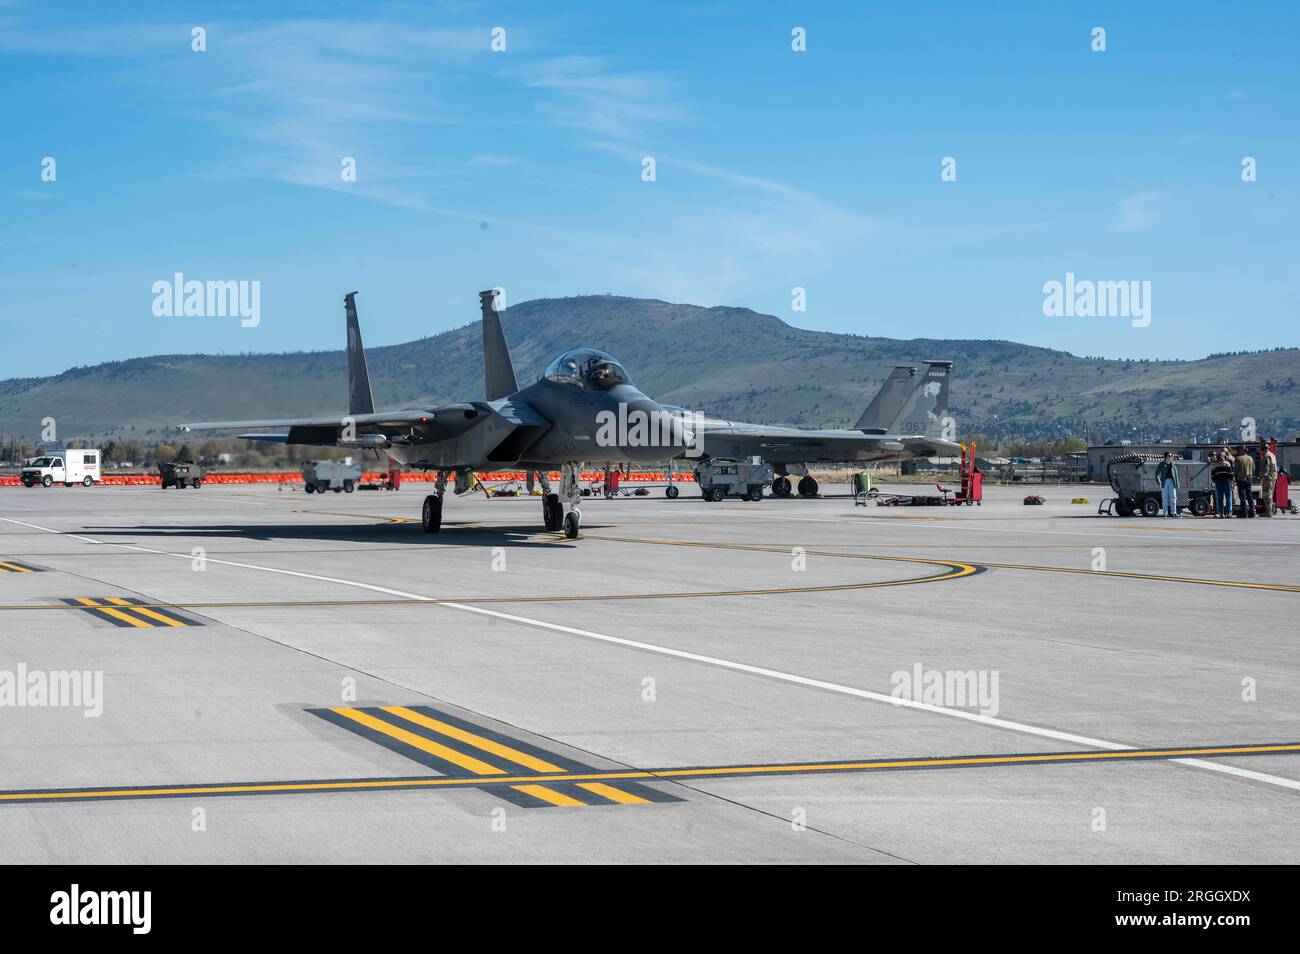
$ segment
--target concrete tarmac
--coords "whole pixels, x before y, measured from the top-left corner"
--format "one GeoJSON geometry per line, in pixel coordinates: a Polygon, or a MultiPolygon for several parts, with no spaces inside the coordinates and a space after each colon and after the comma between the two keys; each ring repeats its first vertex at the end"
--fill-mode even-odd
{"type": "Polygon", "coordinates": [[[346,495],[209,484],[198,490],[121,487],[0,489],[0,854],[7,863],[446,862],[1278,863],[1300,859],[1300,629],[1300,519],[1152,519],[1097,516],[1104,488],[988,488],[982,507],[858,507],[835,486],[824,499],[704,502],[689,484],[680,496],[584,500],[581,539],[544,532],[536,498],[449,497],[440,535],[420,532],[421,487],[346,495]],[[74,671],[102,675],[102,699],[41,697],[31,683],[74,671]],[[1045,506],[1023,506],[1025,492],[1042,493],[1045,506]]]}

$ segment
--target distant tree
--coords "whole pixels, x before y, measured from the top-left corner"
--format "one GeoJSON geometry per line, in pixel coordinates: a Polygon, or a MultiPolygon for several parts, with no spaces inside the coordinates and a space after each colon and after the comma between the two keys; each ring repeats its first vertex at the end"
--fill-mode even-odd
{"type": "Polygon", "coordinates": [[[1086,451],[1088,444],[1084,439],[1076,437],[1068,437],[1056,442],[1051,449],[1054,454],[1061,454],[1080,453],[1086,451]]]}

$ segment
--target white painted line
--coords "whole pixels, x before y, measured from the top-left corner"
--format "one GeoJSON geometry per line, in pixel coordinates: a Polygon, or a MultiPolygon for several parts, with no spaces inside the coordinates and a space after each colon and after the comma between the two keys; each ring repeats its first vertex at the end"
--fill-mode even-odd
{"type": "MultiPolygon", "coordinates": [[[[777,670],[540,620],[478,606],[451,602],[439,602],[441,606],[616,645],[808,687],[949,717],[1038,737],[1114,751],[1148,748],[1089,737],[967,711],[896,698],[882,693],[777,670]]],[[[415,594],[379,585],[303,572],[207,557],[207,563],[296,577],[357,588],[421,602],[437,602],[437,598],[415,594]]],[[[1201,759],[1169,759],[1183,765],[1300,791],[1300,781],[1239,768],[1201,759]]],[[[71,536],[86,542],[188,560],[192,560],[191,554],[175,553],[129,544],[107,543],[1,517],[5,521],[52,533],[71,536]]]]}
{"type": "Polygon", "coordinates": [[[60,531],[28,523],[14,519],[0,517],[0,519],[13,524],[44,532],[67,536],[85,543],[99,545],[102,541],[79,535],[66,531],[60,531]]]}

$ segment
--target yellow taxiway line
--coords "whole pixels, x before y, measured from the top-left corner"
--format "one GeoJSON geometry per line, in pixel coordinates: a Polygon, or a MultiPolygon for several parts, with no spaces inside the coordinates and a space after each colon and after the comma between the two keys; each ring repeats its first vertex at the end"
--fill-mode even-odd
{"type": "MultiPolygon", "coordinates": [[[[977,569],[1002,569],[1079,574],[1097,577],[1121,578],[1270,590],[1286,592],[1300,592],[1300,585],[1277,584],[1222,580],[1067,567],[990,562],[980,560],[963,562],[977,569]]],[[[608,541],[670,546],[744,550],[787,553],[792,547],[674,540],[653,540],[592,534],[586,534],[588,538],[608,541]]],[[[878,560],[894,562],[940,562],[916,557],[847,553],[804,548],[807,555],[849,559],[878,560]]]]}
{"type": "MultiPolygon", "coordinates": [[[[774,595],[855,590],[939,582],[958,579],[981,572],[977,565],[953,561],[904,557],[873,557],[872,559],[890,560],[944,567],[947,572],[906,579],[850,583],[726,590],[686,591],[624,594],[617,593],[603,594],[527,596],[398,598],[277,600],[240,600],[132,603],[131,608],[137,610],[147,608],[166,610],[216,608],[375,605],[435,605],[447,603],[471,604],[576,602],[636,600],[653,600],[774,595]]],[[[0,604],[0,611],[79,609],[86,608],[67,604],[0,604]]]]}
{"type": "MultiPolygon", "coordinates": [[[[1143,749],[888,759],[809,763],[749,764],[655,769],[651,770],[623,769],[545,774],[454,777],[449,776],[327,780],[59,790],[13,790],[0,792],[0,802],[52,802],[92,799],[124,799],[210,795],[279,794],[493,786],[506,785],[519,790],[548,783],[577,782],[583,787],[618,780],[659,780],[843,773],[1063,763],[1095,763],[1300,753],[1300,742],[1143,749]]],[[[537,797],[549,800],[544,794],[529,791],[537,797]]]]}

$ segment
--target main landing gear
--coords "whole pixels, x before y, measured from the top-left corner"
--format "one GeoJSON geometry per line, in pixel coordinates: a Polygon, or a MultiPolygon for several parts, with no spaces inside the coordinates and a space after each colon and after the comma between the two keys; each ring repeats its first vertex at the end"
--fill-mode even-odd
{"type": "Polygon", "coordinates": [[[422,526],[424,533],[436,533],[440,531],[442,511],[442,499],[440,495],[430,494],[424,500],[421,517],[422,526]]]}
{"type": "Polygon", "coordinates": [[[552,532],[563,530],[566,539],[576,539],[579,535],[581,514],[577,504],[579,497],[579,477],[581,470],[581,463],[562,465],[561,494],[547,493],[543,499],[543,513],[545,529],[552,532]]]}
{"type": "MultiPolygon", "coordinates": [[[[784,473],[774,478],[771,485],[772,494],[777,497],[786,498],[791,497],[794,489],[790,475],[784,473]]],[[[820,486],[817,481],[805,472],[800,478],[797,485],[797,491],[800,496],[807,497],[816,497],[820,486]]]]}
{"type": "MultiPolygon", "coordinates": [[[[579,497],[579,478],[581,471],[581,463],[575,463],[562,466],[561,494],[546,492],[543,497],[543,513],[545,529],[554,532],[563,532],[566,538],[575,539],[579,536],[581,517],[577,504],[579,497]]],[[[439,473],[435,486],[436,492],[425,497],[421,512],[421,523],[423,531],[430,534],[439,532],[441,528],[443,502],[447,488],[447,474],[439,473]]]]}
{"type": "Polygon", "coordinates": [[[435,483],[436,493],[426,496],[422,507],[421,518],[422,528],[425,533],[438,533],[441,527],[443,498],[445,494],[447,481],[446,475],[440,472],[435,483]]]}

